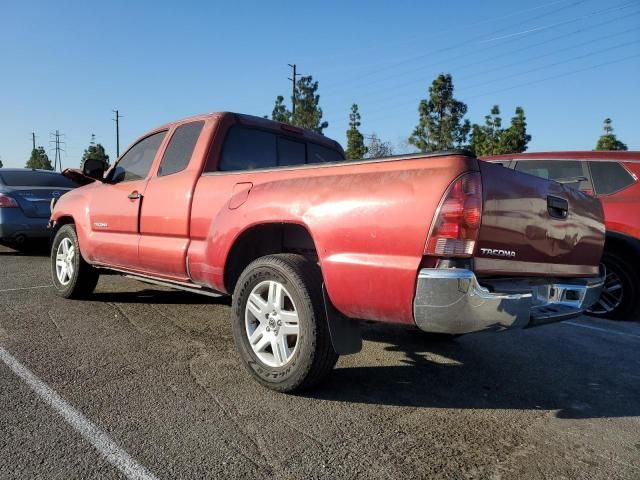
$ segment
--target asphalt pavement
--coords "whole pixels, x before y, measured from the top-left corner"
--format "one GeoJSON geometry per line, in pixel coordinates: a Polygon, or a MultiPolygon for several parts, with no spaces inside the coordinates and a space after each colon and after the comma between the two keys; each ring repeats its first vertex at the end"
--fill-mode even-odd
{"type": "Polygon", "coordinates": [[[117,276],[103,276],[91,300],[74,301],[57,298],[51,287],[47,256],[23,255],[0,247],[0,479],[149,478],[274,478],[278,479],[393,478],[581,479],[640,478],[640,323],[614,322],[586,317],[534,329],[469,335],[450,341],[403,328],[365,324],[363,352],[341,358],[329,379],[315,391],[299,395],[282,395],[260,387],[247,375],[235,352],[229,320],[229,300],[203,297],[147,285],[117,276]]]}

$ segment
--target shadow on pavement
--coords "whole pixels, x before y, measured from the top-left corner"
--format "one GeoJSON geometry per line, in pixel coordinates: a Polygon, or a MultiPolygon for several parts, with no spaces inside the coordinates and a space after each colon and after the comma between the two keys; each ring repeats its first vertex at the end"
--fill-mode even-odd
{"type": "Polygon", "coordinates": [[[145,289],[138,291],[128,291],[106,292],[97,291],[92,294],[89,300],[99,302],[131,303],[148,304],[181,304],[204,305],[208,304],[215,305],[231,305],[231,296],[213,297],[176,290],[145,289]]]}
{"type": "Polygon", "coordinates": [[[613,345],[594,353],[589,346],[568,339],[574,332],[558,327],[554,330],[540,331],[554,326],[531,330],[469,335],[453,340],[445,340],[441,337],[431,337],[418,331],[383,325],[368,325],[363,328],[364,340],[384,344],[382,353],[370,348],[366,354],[373,365],[337,368],[310,398],[356,403],[400,406],[463,409],[502,409],[557,410],[558,418],[590,418],[640,416],[640,381],[637,351],[638,344],[630,344],[619,350],[613,345]],[[403,365],[398,365],[396,354],[391,366],[375,366],[384,363],[386,352],[404,353],[403,365]]]}

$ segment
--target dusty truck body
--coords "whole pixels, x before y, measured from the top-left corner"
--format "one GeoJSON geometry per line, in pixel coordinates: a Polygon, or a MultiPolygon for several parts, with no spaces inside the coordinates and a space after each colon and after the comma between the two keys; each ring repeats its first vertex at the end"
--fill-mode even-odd
{"type": "Polygon", "coordinates": [[[358,351],[360,342],[356,319],[412,325],[426,331],[455,334],[540,324],[577,316],[598,297],[602,282],[599,266],[604,239],[603,213],[599,201],[561,185],[484,162],[459,152],[346,162],[340,145],[322,136],[267,120],[231,113],[215,113],[186,119],[155,129],[138,140],[102,178],[62,196],[52,209],[52,278],[59,293],[67,298],[91,294],[101,270],[116,271],[142,280],[210,295],[233,294],[232,319],[236,344],[246,366],[260,383],[283,392],[311,386],[332,368],[339,355],[358,351]]]}

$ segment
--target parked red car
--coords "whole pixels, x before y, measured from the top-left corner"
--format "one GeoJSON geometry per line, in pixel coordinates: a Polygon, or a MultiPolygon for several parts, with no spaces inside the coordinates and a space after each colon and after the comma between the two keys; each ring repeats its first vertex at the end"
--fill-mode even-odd
{"type": "Polygon", "coordinates": [[[546,152],[491,156],[482,159],[519,171],[569,184],[583,192],[600,199],[604,208],[607,233],[603,261],[607,271],[606,281],[601,298],[588,312],[594,315],[614,319],[631,320],[640,318],[640,183],[638,179],[640,175],[640,152],[600,151],[579,151],[575,152],[546,152]]]}
{"type": "Polygon", "coordinates": [[[458,334],[490,329],[539,325],[576,316],[598,299],[603,282],[600,265],[605,232],[601,202],[573,189],[488,163],[462,152],[411,155],[372,160],[346,161],[340,144],[321,135],[264,119],[229,112],[198,116],[156,128],[137,140],[103,177],[99,165],[84,164],[85,173],[99,180],[63,195],[53,207],[51,265],[53,284],[62,297],[78,297],[92,293],[102,269],[120,272],[141,280],[207,295],[233,294],[232,319],[235,344],[249,372],[263,385],[284,392],[312,386],[333,368],[340,354],[355,353],[362,346],[357,319],[403,324],[431,332],[458,334]]]}

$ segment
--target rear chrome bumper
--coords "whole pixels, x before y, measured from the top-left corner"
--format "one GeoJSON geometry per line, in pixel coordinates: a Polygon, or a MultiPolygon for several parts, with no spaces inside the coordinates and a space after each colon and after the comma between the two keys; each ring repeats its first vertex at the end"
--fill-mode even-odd
{"type": "Polygon", "coordinates": [[[583,279],[542,280],[538,279],[510,279],[490,280],[481,285],[473,272],[465,269],[421,269],[418,276],[414,306],[414,318],[417,326],[424,331],[453,334],[461,334],[489,329],[520,328],[545,324],[576,317],[598,300],[603,284],[603,277],[583,279]]]}

